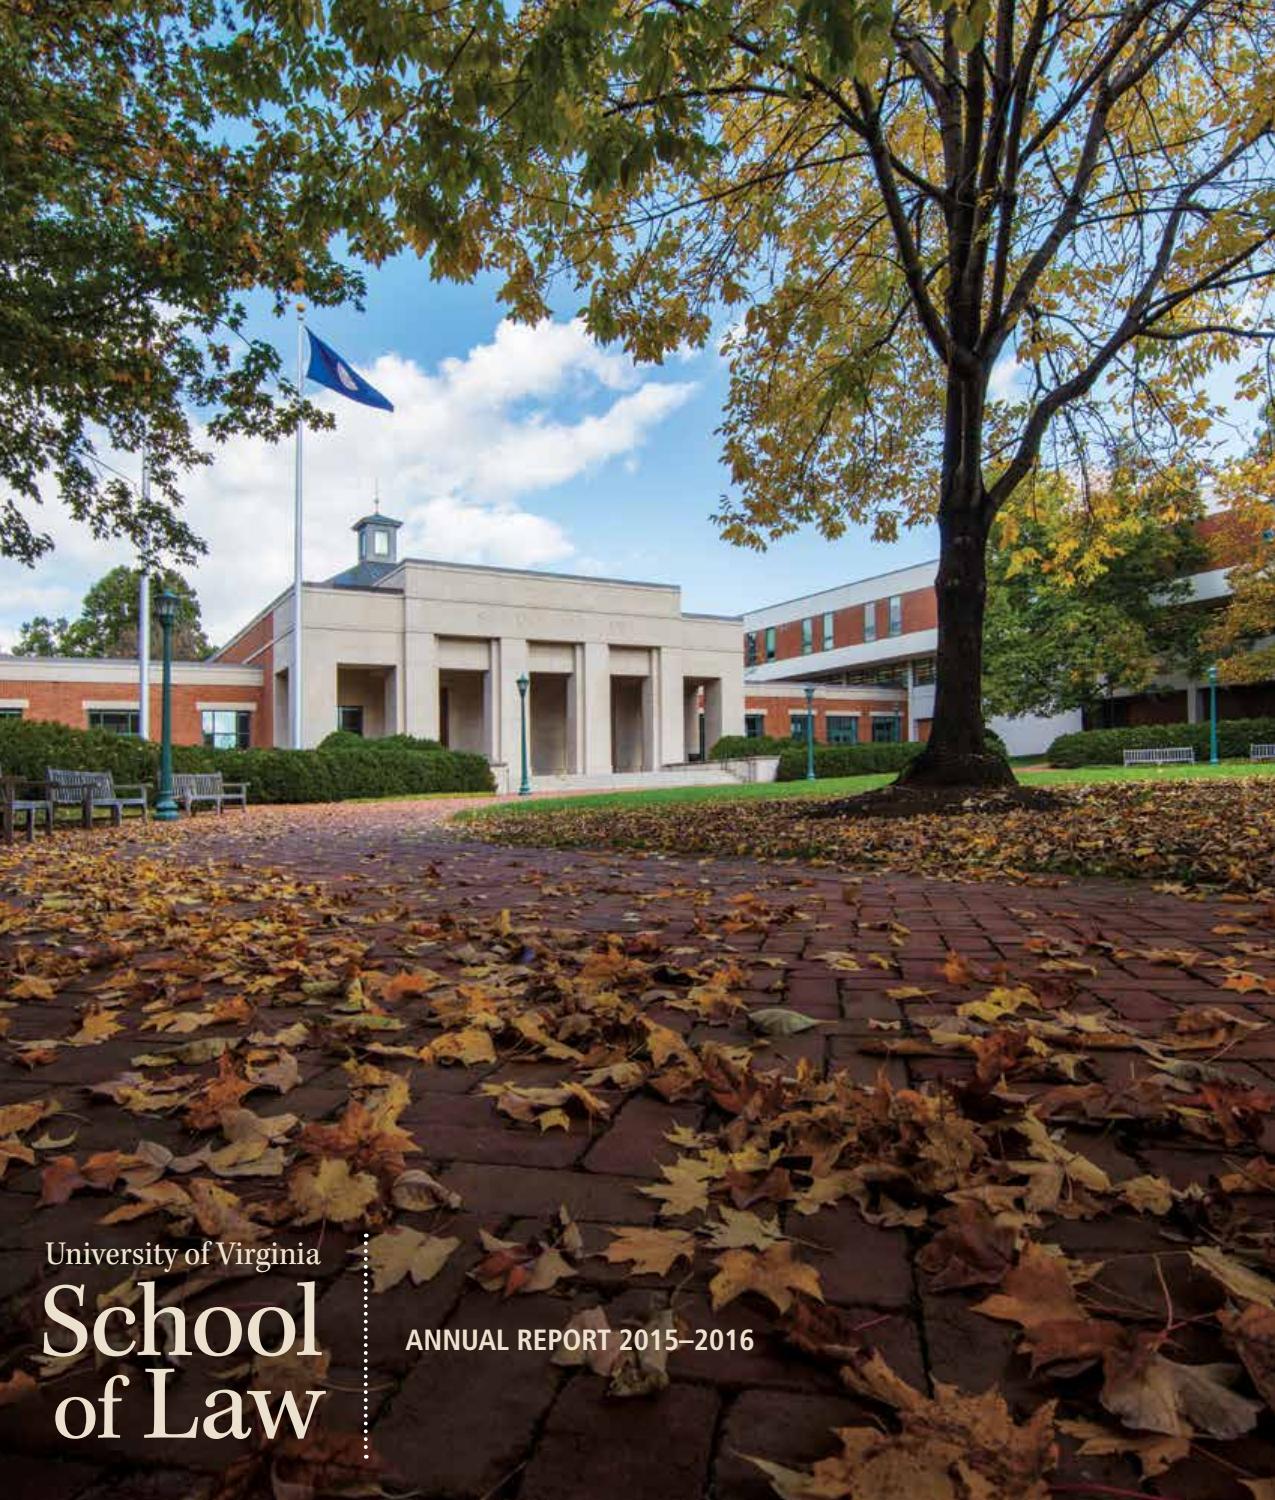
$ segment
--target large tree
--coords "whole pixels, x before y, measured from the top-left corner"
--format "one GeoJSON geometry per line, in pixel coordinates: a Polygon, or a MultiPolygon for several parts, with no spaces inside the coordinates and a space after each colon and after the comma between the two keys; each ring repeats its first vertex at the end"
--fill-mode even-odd
{"type": "Polygon", "coordinates": [[[1118,690],[1141,692],[1174,672],[1196,672],[1201,666],[1201,638],[1209,618],[1192,600],[1191,575],[1212,566],[1198,526],[1205,513],[1197,474],[1190,469],[1144,476],[1133,466],[1118,464],[1086,495],[1061,479],[1024,485],[996,519],[991,537],[984,663],[984,707],[990,715],[1050,714],[1094,706],[1118,690]]]}
{"type": "Polygon", "coordinates": [[[328,305],[357,294],[360,283],[327,255],[332,219],[299,172],[300,142],[281,115],[299,84],[305,48],[297,32],[290,83],[281,78],[281,57],[297,8],[278,5],[278,27],[207,0],[15,0],[0,7],[0,526],[0,554],[31,563],[52,545],[34,508],[54,492],[96,535],[126,535],[144,557],[163,551],[187,560],[203,547],[179,515],[181,472],[208,457],[192,424],[192,408],[214,440],[236,431],[277,437],[295,422],[295,402],[276,400],[281,359],[271,342],[246,336],[247,293],[264,288],[282,309],[290,291],[328,305]],[[136,454],[145,443],[152,480],[149,502],[142,504],[135,463],[111,462],[111,449],[136,454]]]}
{"type": "MultiPolygon", "coordinates": [[[[75,620],[37,616],[22,624],[14,655],[116,658],[135,656],[138,648],[139,570],[118,565],[89,588],[75,620]]],[[[190,583],[173,568],[155,571],[151,581],[152,601],[162,589],[178,597],[172,640],[173,654],[180,659],[204,659],[214,650],[204,633],[200,603],[190,583]]],[[[149,640],[153,657],[158,654],[162,639],[159,621],[152,615],[149,640]]]]}
{"type": "Polygon", "coordinates": [[[357,244],[382,254],[405,245],[431,255],[443,275],[503,269],[505,298],[521,317],[543,315],[561,271],[585,290],[589,327],[648,359],[709,338],[726,308],[731,383],[722,436],[735,487],[718,511],[727,538],[755,547],[809,522],[836,538],[850,521],[873,520],[878,537],[933,516],[940,533],[938,683],[931,740],[908,774],[915,782],[1002,783],[1010,770],[985,744],[980,704],[987,544],[993,520],[1027,478],[1051,464],[1084,475],[1095,442],[1124,441],[1175,462],[1209,430],[1208,370],[1269,336],[1275,161],[1271,142],[1275,13],[1265,0],[974,0],[799,0],[533,0],[508,21],[461,0],[444,12],[459,39],[445,67],[413,4],[337,7],[330,33],[357,62],[328,108],[308,117],[357,244]]]}
{"type": "Polygon", "coordinates": [[[1257,683],[1275,678],[1275,409],[1267,406],[1264,425],[1249,453],[1224,469],[1218,479],[1219,523],[1214,549],[1227,571],[1229,596],[1212,623],[1204,644],[1214,653],[1222,680],[1229,684],[1257,683]]]}

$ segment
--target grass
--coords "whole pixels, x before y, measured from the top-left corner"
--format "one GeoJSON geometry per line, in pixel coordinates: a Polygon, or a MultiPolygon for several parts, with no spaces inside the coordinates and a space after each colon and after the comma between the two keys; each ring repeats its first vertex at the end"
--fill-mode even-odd
{"type": "MultiPolygon", "coordinates": [[[[692,786],[582,794],[557,798],[533,798],[523,803],[505,802],[460,813],[462,820],[494,814],[544,813],[564,809],[634,809],[669,804],[696,804],[705,802],[847,796],[889,784],[895,779],[892,772],[860,776],[806,781],[740,784],[733,786],[692,786]]],[[[1275,763],[1256,763],[1240,760],[1219,763],[1136,768],[1106,767],[1030,770],[1020,765],[1015,770],[1024,785],[1080,785],[1113,782],[1159,781],[1275,775],[1275,763]]]]}

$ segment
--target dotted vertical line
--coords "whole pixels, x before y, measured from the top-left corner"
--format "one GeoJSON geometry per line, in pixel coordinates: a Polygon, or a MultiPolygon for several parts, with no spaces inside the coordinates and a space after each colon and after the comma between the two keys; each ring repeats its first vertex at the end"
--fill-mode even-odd
{"type": "Polygon", "coordinates": [[[370,1265],[370,1236],[365,1231],[363,1244],[364,1262],[362,1321],[362,1410],[363,1462],[370,1462],[370,1442],[369,1419],[370,1397],[369,1370],[370,1354],[369,1331],[369,1301],[371,1272],[370,1265]]]}

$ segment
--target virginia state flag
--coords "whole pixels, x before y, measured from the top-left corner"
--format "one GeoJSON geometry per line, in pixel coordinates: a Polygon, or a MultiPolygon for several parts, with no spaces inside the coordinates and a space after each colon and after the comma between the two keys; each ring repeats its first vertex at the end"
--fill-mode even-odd
{"type": "Polygon", "coordinates": [[[365,405],[389,411],[394,410],[393,404],[368,382],[355,372],[337,352],[307,329],[310,345],[310,359],[307,375],[310,380],[334,390],[352,400],[365,405]]]}

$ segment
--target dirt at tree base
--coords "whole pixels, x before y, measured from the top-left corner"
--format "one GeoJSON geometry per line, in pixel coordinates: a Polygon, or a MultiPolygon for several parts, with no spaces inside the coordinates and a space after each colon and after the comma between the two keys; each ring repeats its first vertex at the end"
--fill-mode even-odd
{"type": "Polygon", "coordinates": [[[956,816],[1017,811],[1054,812],[1068,804],[1066,793],[1018,785],[1002,787],[916,786],[896,783],[850,797],[795,809],[797,816],[812,818],[903,818],[921,815],[956,816]]]}

